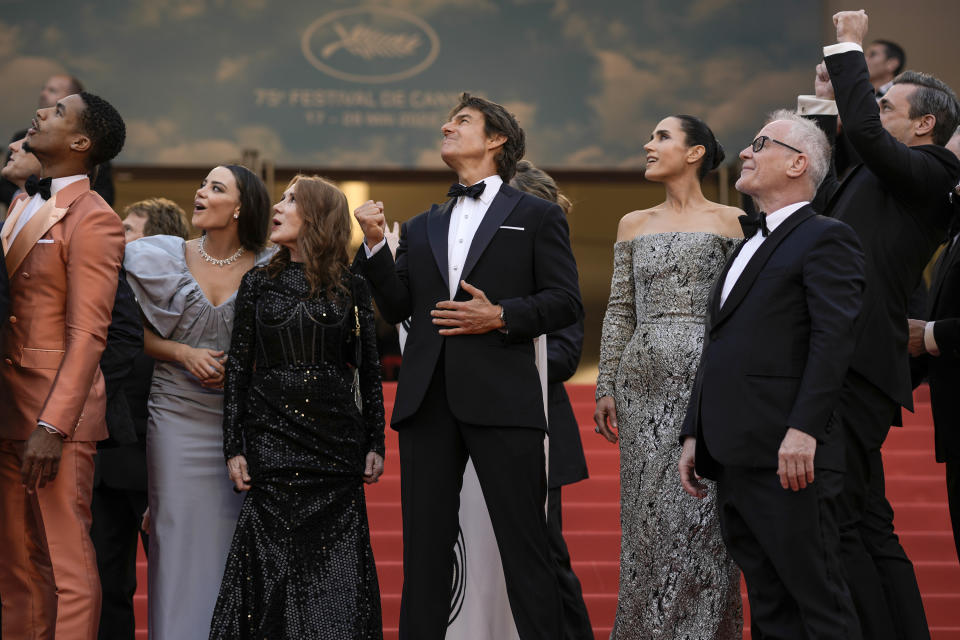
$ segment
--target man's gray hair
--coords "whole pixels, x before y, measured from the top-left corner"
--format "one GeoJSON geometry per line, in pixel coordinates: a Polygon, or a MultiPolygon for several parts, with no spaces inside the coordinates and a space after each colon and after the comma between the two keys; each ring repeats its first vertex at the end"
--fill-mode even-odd
{"type": "Polygon", "coordinates": [[[812,184],[814,191],[818,189],[829,170],[831,159],[831,148],[825,133],[812,121],[801,116],[790,110],[782,109],[770,114],[766,124],[776,121],[787,121],[791,126],[783,141],[801,150],[808,160],[808,167],[806,172],[812,184]]]}

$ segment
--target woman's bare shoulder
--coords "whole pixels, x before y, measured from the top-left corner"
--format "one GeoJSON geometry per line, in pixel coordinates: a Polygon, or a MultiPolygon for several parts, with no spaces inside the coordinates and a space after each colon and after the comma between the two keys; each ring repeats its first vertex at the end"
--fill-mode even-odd
{"type": "Polygon", "coordinates": [[[621,219],[618,226],[617,242],[628,241],[642,233],[645,227],[649,222],[653,214],[657,211],[656,207],[648,209],[636,210],[625,214],[621,219]]]}

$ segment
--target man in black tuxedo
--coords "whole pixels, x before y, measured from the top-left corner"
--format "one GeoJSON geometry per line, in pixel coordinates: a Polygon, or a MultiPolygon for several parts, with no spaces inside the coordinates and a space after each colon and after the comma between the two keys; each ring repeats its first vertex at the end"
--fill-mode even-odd
{"type": "Polygon", "coordinates": [[[549,548],[544,508],[547,492],[544,446],[546,422],[532,339],[575,323],[582,315],[577,270],[569,243],[568,228],[560,207],[508,186],[524,150],[524,135],[515,118],[499,105],[465,93],[442,129],[441,157],[459,176],[446,201],[403,224],[396,260],[383,248],[385,223],[381,207],[371,201],[355,212],[366,239],[354,265],[368,278],[379,310],[388,322],[399,323],[412,315],[391,423],[399,433],[404,549],[404,581],[400,619],[401,640],[443,640],[447,626],[462,474],[468,457],[473,460],[498,542],[512,611],[520,636],[525,640],[560,638],[560,599],[549,548]]]}
{"type": "Polygon", "coordinates": [[[830,151],[826,136],[808,121],[785,111],[776,113],[753,142],[739,154],[744,166],[736,188],[752,197],[760,209],[773,213],[742,218],[746,240],[738,247],[719,278],[710,300],[702,358],[681,435],[680,477],[685,491],[701,499],[707,495],[701,476],[717,480],[718,509],[725,545],[745,575],[751,611],[751,631],[755,638],[855,640],[861,636],[856,614],[839,567],[836,505],[843,486],[843,457],[841,436],[831,418],[854,347],[854,329],[864,285],[864,258],[855,234],[846,224],[817,215],[809,202],[827,171],[830,151]]]}
{"type": "MultiPolygon", "coordinates": [[[[956,245],[960,239],[960,185],[949,194],[949,206],[954,210],[946,246],[937,260],[929,293],[926,320],[910,319],[909,350],[917,369],[915,379],[917,383],[925,377],[929,382],[935,431],[935,453],[937,462],[945,463],[948,502],[957,554],[960,560],[960,427],[960,402],[956,391],[960,388],[960,258],[960,248],[956,245]]],[[[960,127],[945,147],[960,158],[960,127]]]]}
{"type": "Polygon", "coordinates": [[[848,223],[858,234],[866,256],[867,283],[854,354],[837,412],[846,436],[847,471],[840,518],[843,564],[866,637],[875,640],[930,637],[913,568],[893,530],[893,511],[885,497],[881,449],[890,425],[899,422],[899,406],[913,409],[907,341],[907,311],[909,300],[921,281],[922,271],[945,236],[950,216],[942,201],[960,178],[960,161],[943,147],[958,123],[958,105],[951,89],[931,75],[903,72],[879,102],[875,99],[861,47],[867,30],[867,14],[860,11],[835,14],[838,43],[824,48],[824,62],[817,68],[817,97],[800,97],[800,112],[815,117],[828,136],[835,133],[837,113],[842,121],[844,135],[864,163],[851,168],[842,182],[829,174],[813,203],[819,212],[848,223]]]}

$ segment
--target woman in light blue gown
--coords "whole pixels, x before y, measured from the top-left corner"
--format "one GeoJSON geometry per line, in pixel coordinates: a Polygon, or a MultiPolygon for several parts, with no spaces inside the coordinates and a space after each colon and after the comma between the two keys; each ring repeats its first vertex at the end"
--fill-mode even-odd
{"type": "Polygon", "coordinates": [[[260,178],[242,166],[230,165],[213,168],[196,191],[192,223],[204,235],[190,242],[174,236],[153,236],[128,243],[124,263],[129,283],[137,296],[145,324],[145,352],[157,360],[150,393],[147,440],[150,543],[148,567],[149,601],[148,623],[151,640],[205,640],[242,501],[223,472],[222,413],[224,363],[232,332],[235,296],[242,276],[253,267],[265,264],[271,255],[264,250],[270,218],[270,198],[260,178]]]}

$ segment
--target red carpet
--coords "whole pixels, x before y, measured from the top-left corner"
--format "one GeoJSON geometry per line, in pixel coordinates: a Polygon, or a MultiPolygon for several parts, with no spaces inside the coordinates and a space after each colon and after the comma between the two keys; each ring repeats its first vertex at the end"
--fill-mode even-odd
{"type": "MultiPolygon", "coordinates": [[[[960,569],[954,548],[946,503],[943,465],[935,464],[933,452],[933,432],[928,393],[924,386],[916,394],[917,414],[905,414],[906,428],[892,430],[884,448],[887,493],[896,511],[896,527],[905,548],[915,565],[933,640],[960,640],[960,569]]],[[[594,407],[592,386],[572,385],[567,387],[581,427],[591,478],[564,489],[564,517],[565,534],[576,571],[581,580],[597,640],[608,638],[616,607],[619,545],[619,488],[617,448],[593,433],[592,416],[594,407]]],[[[401,580],[401,523],[399,503],[399,475],[396,432],[387,429],[387,467],[382,480],[367,491],[370,522],[381,587],[386,640],[396,640],[401,580]]],[[[146,638],[146,566],[141,556],[139,571],[140,586],[137,594],[138,638],[146,638]]],[[[384,388],[388,416],[396,387],[388,383],[384,388]]]]}

